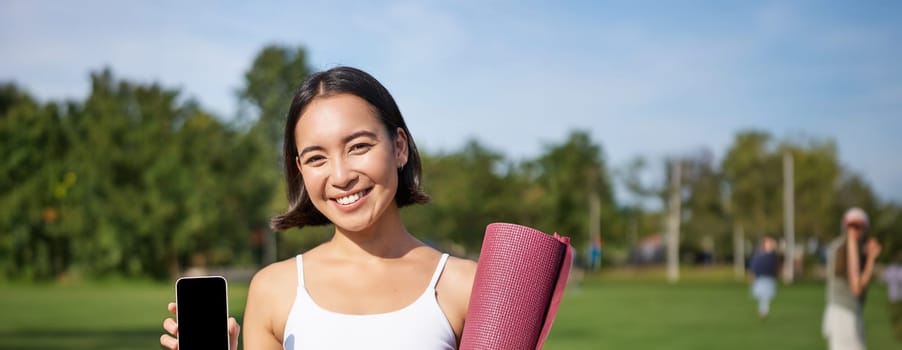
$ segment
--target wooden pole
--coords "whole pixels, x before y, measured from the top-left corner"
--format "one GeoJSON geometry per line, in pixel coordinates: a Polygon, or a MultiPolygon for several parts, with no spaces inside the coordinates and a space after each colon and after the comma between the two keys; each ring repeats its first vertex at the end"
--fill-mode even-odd
{"type": "Polygon", "coordinates": [[[671,185],[671,192],[669,209],[667,243],[667,271],[668,281],[675,284],[679,279],[679,238],[681,203],[680,175],[681,171],[681,164],[679,160],[675,160],[672,164],[671,185]]]}
{"type": "Polygon", "coordinates": [[[600,224],[601,202],[600,198],[597,192],[593,192],[589,196],[590,203],[589,228],[589,232],[590,240],[597,238],[600,238],[600,224]]]}
{"type": "Polygon", "coordinates": [[[795,237],[794,232],[794,167],[792,153],[786,152],[783,157],[784,179],[784,229],[786,245],[783,272],[783,279],[785,283],[792,283],[794,276],[795,237]]]}
{"type": "Polygon", "coordinates": [[[734,262],[734,275],[737,280],[744,280],[745,276],[745,249],[744,245],[745,241],[743,229],[742,225],[736,221],[733,228],[734,262]]]}

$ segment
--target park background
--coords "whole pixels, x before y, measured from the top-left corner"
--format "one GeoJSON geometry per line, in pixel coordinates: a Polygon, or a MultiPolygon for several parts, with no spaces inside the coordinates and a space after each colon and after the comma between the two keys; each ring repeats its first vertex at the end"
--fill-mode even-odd
{"type": "MultiPolygon", "coordinates": [[[[839,233],[839,218],[846,208],[859,205],[871,214],[872,234],[883,242],[881,265],[902,260],[902,141],[897,135],[902,128],[902,5],[886,0],[854,5],[840,2],[685,3],[625,2],[434,2],[310,3],[165,2],[157,3],[0,1],[0,308],[0,349],[119,348],[155,347],[174,279],[192,268],[231,276],[233,313],[242,315],[247,278],[264,263],[293,256],[328,238],[328,226],[271,233],[267,219],[286,207],[278,157],[281,126],[293,88],[310,72],[348,64],[371,72],[392,91],[424,156],[424,183],[433,203],[403,210],[409,229],[429,244],[475,259],[486,224],[497,221],[514,222],[573,237],[582,268],[593,237],[603,239],[603,262],[570,287],[547,349],[640,348],[823,348],[818,329],[823,305],[822,246],[839,233]],[[784,163],[791,158],[796,265],[791,283],[781,286],[771,319],[763,324],[756,319],[741,267],[759,237],[785,233],[784,163]],[[668,280],[660,253],[674,207],[679,218],[679,280],[668,280]]],[[[867,306],[868,336],[874,349],[895,348],[885,286],[877,279],[867,306]]]]}

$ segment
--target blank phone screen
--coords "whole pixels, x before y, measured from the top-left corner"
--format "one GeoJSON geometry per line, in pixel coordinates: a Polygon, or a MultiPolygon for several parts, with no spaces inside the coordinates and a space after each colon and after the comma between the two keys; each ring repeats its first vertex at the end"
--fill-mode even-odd
{"type": "Polygon", "coordinates": [[[225,350],[229,348],[228,333],[228,308],[226,280],[221,277],[190,277],[177,280],[177,313],[179,350],[220,349],[225,350]]]}

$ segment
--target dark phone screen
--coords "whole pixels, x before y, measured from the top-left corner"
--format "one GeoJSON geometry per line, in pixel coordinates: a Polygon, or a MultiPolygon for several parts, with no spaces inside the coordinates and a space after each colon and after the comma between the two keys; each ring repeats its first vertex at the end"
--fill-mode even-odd
{"type": "Polygon", "coordinates": [[[190,277],[177,280],[177,314],[179,350],[219,349],[227,350],[229,346],[228,335],[228,309],[226,280],[221,277],[190,277]]]}

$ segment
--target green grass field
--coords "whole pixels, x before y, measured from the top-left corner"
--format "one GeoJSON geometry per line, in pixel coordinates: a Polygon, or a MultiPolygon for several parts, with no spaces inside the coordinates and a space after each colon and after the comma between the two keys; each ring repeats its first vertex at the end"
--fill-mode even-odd
{"type": "MultiPolygon", "coordinates": [[[[821,318],[823,310],[823,284],[809,283],[780,288],[771,309],[771,316],[763,322],[757,318],[756,305],[749,295],[746,284],[731,282],[682,282],[676,285],[658,282],[592,280],[585,283],[579,288],[573,288],[563,302],[545,349],[553,350],[604,349],[728,349],[732,350],[789,349],[826,349],[826,344],[821,335],[821,318]]],[[[901,349],[902,344],[895,342],[891,335],[885,290],[881,288],[873,288],[866,311],[866,322],[869,349],[901,349]]]]}
{"type": "MultiPolygon", "coordinates": [[[[591,277],[568,290],[545,349],[736,349],[825,349],[825,344],[820,335],[820,322],[823,305],[823,286],[819,283],[802,283],[780,289],[772,308],[772,317],[764,322],[758,320],[745,284],[724,281],[720,278],[702,278],[687,276],[686,281],[672,285],[647,276],[638,278],[613,274],[591,277]]],[[[111,283],[68,286],[0,286],[0,349],[156,349],[165,312],[165,303],[175,297],[172,285],[111,283]]],[[[887,313],[885,288],[872,288],[866,314],[870,349],[901,349],[902,345],[892,339],[887,313]]],[[[233,315],[242,315],[247,286],[234,285],[230,285],[230,302],[233,315]]]]}
{"type": "MultiPolygon", "coordinates": [[[[165,308],[167,302],[175,299],[174,285],[140,283],[128,284],[119,283],[66,286],[0,286],[0,349],[20,349],[25,350],[48,349],[159,349],[159,337],[162,332],[162,321],[168,314],[165,308]]],[[[247,291],[247,286],[229,286],[230,310],[233,315],[242,315],[247,291]]]]}

